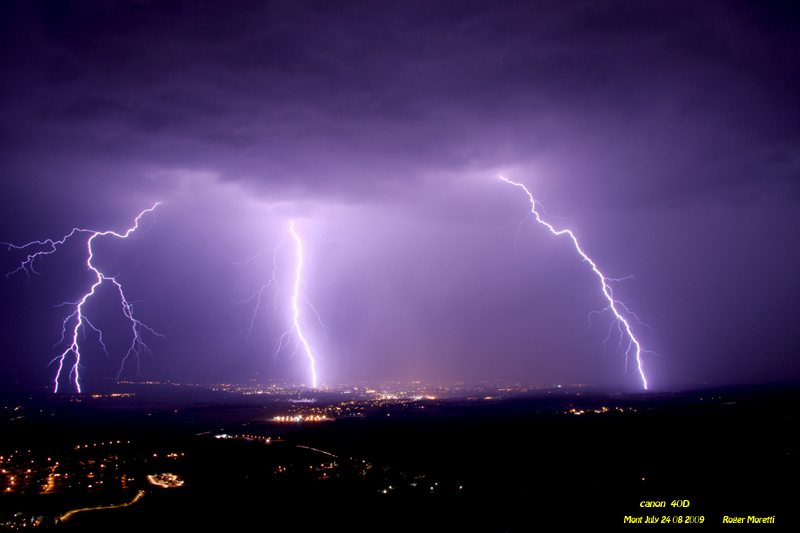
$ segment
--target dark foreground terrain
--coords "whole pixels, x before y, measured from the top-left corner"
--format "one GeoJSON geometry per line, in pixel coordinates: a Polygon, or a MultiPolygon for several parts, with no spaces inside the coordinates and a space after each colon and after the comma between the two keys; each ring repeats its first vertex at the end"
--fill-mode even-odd
{"type": "Polygon", "coordinates": [[[421,400],[373,405],[360,416],[315,423],[278,423],[272,420],[284,404],[265,405],[232,395],[214,397],[137,395],[112,404],[47,396],[6,397],[6,415],[0,425],[4,458],[11,452],[30,454],[30,463],[60,461],[57,471],[70,474],[44,491],[29,479],[30,488],[18,491],[5,473],[0,520],[10,528],[26,516],[46,516],[42,523],[62,530],[195,528],[245,526],[306,531],[342,525],[368,531],[521,531],[557,527],[604,527],[655,520],[661,527],[709,529],[728,519],[764,519],[780,528],[797,526],[795,485],[800,466],[799,388],[792,386],[638,395],[553,391],[523,397],[482,400],[421,400]],[[56,526],[55,519],[72,508],[128,502],[140,491],[145,491],[136,503],[126,507],[79,512],[56,526]],[[145,476],[166,472],[177,475],[184,486],[164,488],[148,483],[145,476]]]}

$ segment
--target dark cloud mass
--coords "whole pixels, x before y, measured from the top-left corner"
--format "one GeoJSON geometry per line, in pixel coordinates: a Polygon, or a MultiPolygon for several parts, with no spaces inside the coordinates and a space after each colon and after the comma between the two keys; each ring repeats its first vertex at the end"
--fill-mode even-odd
{"type": "MultiPolygon", "coordinates": [[[[0,9],[0,145],[2,179],[0,241],[17,244],[65,234],[73,227],[123,231],[139,211],[161,200],[152,229],[127,241],[98,244],[98,264],[124,281],[138,317],[165,337],[150,337],[153,354],[142,359],[141,374],[152,379],[212,381],[258,377],[308,382],[307,363],[289,350],[272,359],[272,346],[289,322],[293,253],[288,246],[277,254],[278,297],[258,314],[247,337],[253,303],[239,303],[268,281],[274,265],[268,253],[245,265],[235,265],[278,243],[294,219],[314,259],[306,292],[330,330],[308,325],[325,383],[367,379],[507,380],[639,388],[637,375],[616,348],[609,315],[588,315],[605,307],[595,278],[569,245],[526,216],[530,206],[521,190],[499,181],[499,174],[528,185],[556,227],[573,229],[588,254],[611,278],[636,277],[613,283],[615,294],[642,319],[634,328],[647,350],[644,369],[656,389],[699,383],[765,382],[800,378],[797,334],[800,137],[800,10],[791,2],[409,2],[162,2],[109,0],[104,2],[5,1],[0,9]]],[[[48,383],[65,309],[52,306],[79,298],[89,282],[78,243],[37,263],[42,276],[12,275],[0,284],[6,308],[0,329],[7,379],[48,383]]],[[[111,295],[98,294],[91,310],[108,322],[109,356],[86,349],[84,382],[114,377],[128,340],[111,295]]],[[[5,249],[1,265],[11,272],[25,255],[5,249]]]]}

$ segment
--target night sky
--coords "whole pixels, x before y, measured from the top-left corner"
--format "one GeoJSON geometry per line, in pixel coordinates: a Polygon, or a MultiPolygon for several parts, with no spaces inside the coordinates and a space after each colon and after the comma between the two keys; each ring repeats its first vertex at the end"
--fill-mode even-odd
{"type": "MultiPolygon", "coordinates": [[[[634,367],[626,364],[610,314],[589,314],[605,307],[598,280],[565,237],[556,237],[533,219],[525,192],[500,180],[498,175],[526,184],[555,228],[573,230],[585,251],[611,279],[615,297],[640,317],[632,325],[645,350],[644,369],[653,390],[696,384],[737,384],[799,379],[800,231],[800,11],[789,2],[637,1],[500,2],[492,1],[153,2],[144,0],[81,2],[7,1],[0,6],[0,241],[15,244],[64,236],[74,227],[125,232],[140,211],[162,202],[129,239],[96,238],[95,265],[121,282],[138,318],[164,337],[143,334],[153,353],[141,358],[140,379],[205,382],[252,379],[309,382],[308,361],[290,345],[273,359],[274,343],[290,325],[297,249],[289,235],[275,256],[276,300],[263,306],[247,336],[255,302],[246,300],[272,277],[274,252],[257,253],[280,243],[293,219],[307,255],[300,320],[319,356],[319,383],[362,380],[503,380],[544,385],[584,383],[623,389],[642,389],[634,367]],[[327,339],[304,303],[307,297],[327,326],[327,339]]],[[[90,286],[85,233],[34,265],[41,275],[0,277],[2,382],[51,383],[63,318],[90,286]]],[[[131,336],[112,288],[107,284],[86,304],[86,314],[104,333],[109,355],[99,350],[94,331],[86,330],[81,378],[86,386],[115,378],[131,336]]],[[[2,247],[0,267],[12,272],[27,253],[2,247]]],[[[128,362],[120,377],[136,378],[136,363],[128,362]]]]}

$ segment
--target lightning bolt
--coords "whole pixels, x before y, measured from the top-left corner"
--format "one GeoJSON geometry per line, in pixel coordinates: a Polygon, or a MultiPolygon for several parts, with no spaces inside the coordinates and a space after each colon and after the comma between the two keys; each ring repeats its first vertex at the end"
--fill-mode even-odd
{"type": "MultiPolygon", "coordinates": [[[[611,311],[615,317],[611,327],[616,326],[620,334],[620,346],[622,348],[627,337],[627,346],[624,350],[626,366],[628,358],[632,353],[635,357],[639,374],[645,390],[648,388],[646,377],[643,370],[642,353],[655,353],[650,351],[643,350],[640,343],[634,335],[632,328],[629,322],[623,315],[620,309],[629,315],[636,317],[623,303],[613,298],[613,292],[609,282],[619,280],[606,277],[598,268],[595,262],[590,259],[580,246],[574,234],[568,229],[556,230],[553,226],[541,219],[540,215],[536,208],[536,203],[531,193],[524,185],[499,176],[503,181],[523,189],[531,202],[531,211],[538,222],[546,227],[556,236],[567,235],[571,240],[576,250],[585,262],[589,264],[600,282],[603,295],[608,302],[608,306],[599,312],[611,311]]],[[[611,330],[606,340],[611,337],[611,330]]]]}
{"type": "Polygon", "coordinates": [[[296,268],[294,272],[294,283],[291,303],[292,307],[292,325],[276,341],[273,358],[277,358],[280,352],[292,344],[291,340],[294,333],[297,338],[292,356],[302,347],[305,354],[308,358],[312,388],[317,388],[316,360],[317,354],[304,334],[300,319],[301,307],[303,303],[311,310],[324,331],[328,330],[327,326],[323,323],[319,314],[310,302],[301,287],[305,284],[302,274],[304,265],[303,244],[295,228],[294,221],[290,221],[290,227],[284,234],[280,243],[275,247],[263,250],[247,261],[237,264],[242,265],[251,261],[266,252],[272,252],[272,275],[268,282],[240,304],[256,300],[256,305],[249,324],[248,337],[251,333],[258,313],[262,305],[262,300],[267,298],[277,310],[278,276],[277,277],[278,266],[277,255],[286,243],[289,234],[296,244],[296,268]]]}
{"type": "Polygon", "coordinates": [[[69,372],[69,381],[74,383],[77,392],[81,392],[80,381],[81,355],[79,341],[79,337],[84,338],[87,326],[97,333],[99,342],[107,356],[107,348],[103,341],[102,332],[94,326],[85,314],[83,308],[87,301],[104,282],[109,282],[115,286],[119,294],[123,314],[130,322],[133,336],[131,344],[122,362],[117,375],[118,380],[129,357],[135,357],[137,361],[137,374],[139,370],[139,357],[142,352],[151,353],[150,349],[142,339],[143,330],[161,336],[133,316],[133,303],[126,298],[122,286],[115,276],[106,275],[93,265],[94,253],[92,247],[95,238],[110,235],[123,239],[138,229],[141,218],[147,213],[153,212],[160,203],[156,203],[150,208],[139,213],[133,226],[124,233],[120,234],[113,231],[98,231],[75,228],[60,240],[47,239],[43,241],[33,241],[21,246],[5,243],[10,249],[22,250],[36,245],[50,247],[45,250],[28,254],[26,259],[21,262],[19,267],[6,275],[9,277],[23,270],[30,280],[30,273],[39,274],[34,267],[34,262],[54,253],[71,237],[77,234],[89,234],[87,241],[87,267],[95,276],[95,280],[88,292],[76,302],[63,302],[56,307],[74,306],[74,310],[63,320],[61,339],[55,346],[66,342],[68,329],[71,329],[71,341],[63,352],[50,361],[48,366],[57,363],[57,370],[54,382],[54,392],[58,392],[60,379],[68,358],[72,354],[72,362],[69,372]]]}

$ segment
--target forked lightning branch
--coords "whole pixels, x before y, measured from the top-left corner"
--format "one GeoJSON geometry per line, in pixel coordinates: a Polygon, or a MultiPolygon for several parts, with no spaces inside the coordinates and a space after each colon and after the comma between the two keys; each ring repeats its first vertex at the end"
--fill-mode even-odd
{"type": "Polygon", "coordinates": [[[55,346],[66,345],[65,349],[49,363],[57,367],[54,383],[54,392],[58,392],[66,367],[68,367],[68,382],[74,386],[77,392],[81,392],[80,376],[81,366],[81,342],[85,340],[88,328],[97,335],[97,339],[104,352],[108,355],[108,351],[103,339],[102,332],[94,325],[86,314],[84,308],[87,302],[104,282],[112,284],[118,291],[122,313],[130,323],[132,341],[122,361],[117,376],[118,380],[128,360],[132,358],[136,360],[138,373],[139,358],[142,353],[149,353],[150,349],[144,341],[142,336],[144,332],[160,335],[133,316],[133,304],[124,294],[122,285],[116,277],[103,273],[93,264],[94,254],[92,246],[95,238],[109,236],[125,239],[138,229],[142,217],[153,212],[159,203],[139,213],[133,226],[124,233],[117,233],[113,231],[98,231],[76,228],[59,240],[33,241],[20,246],[5,243],[10,249],[29,250],[44,247],[44,250],[30,252],[17,269],[7,274],[8,277],[24,271],[29,278],[31,273],[38,274],[35,269],[35,262],[55,253],[67,240],[78,235],[88,235],[86,268],[94,275],[95,279],[88,291],[75,302],[64,302],[58,305],[74,309],[63,319],[61,339],[55,346]]]}

